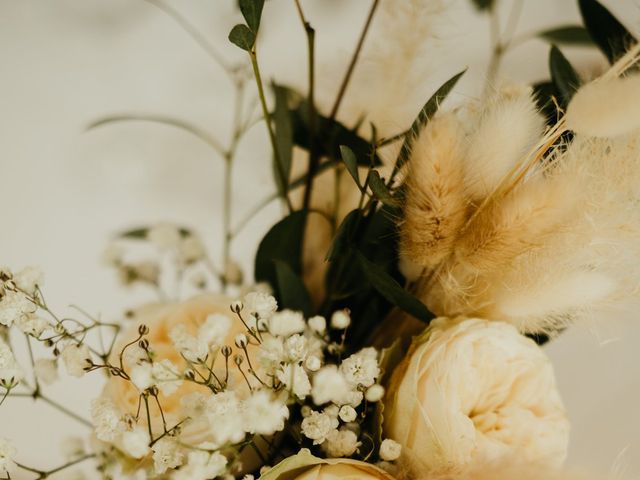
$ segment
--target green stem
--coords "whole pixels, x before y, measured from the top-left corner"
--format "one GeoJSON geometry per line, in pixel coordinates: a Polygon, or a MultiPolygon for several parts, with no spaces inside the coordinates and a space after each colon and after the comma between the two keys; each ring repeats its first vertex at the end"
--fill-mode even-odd
{"type": "Polygon", "coordinates": [[[254,75],[256,82],[260,101],[272,148],[274,153],[277,172],[280,177],[283,190],[283,197],[289,211],[293,211],[293,207],[287,193],[288,187],[288,181],[286,172],[284,172],[276,142],[270,115],[266,102],[263,84],[258,63],[255,47],[249,52],[254,75]]]}

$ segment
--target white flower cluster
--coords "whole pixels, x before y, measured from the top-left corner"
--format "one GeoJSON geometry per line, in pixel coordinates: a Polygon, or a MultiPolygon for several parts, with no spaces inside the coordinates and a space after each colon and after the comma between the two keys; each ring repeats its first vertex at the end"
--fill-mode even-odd
{"type": "Polygon", "coordinates": [[[8,344],[0,336],[0,386],[8,390],[14,388],[20,381],[23,377],[23,373],[16,361],[14,356],[8,344]]]}
{"type": "MultiPolygon", "coordinates": [[[[299,311],[279,310],[275,297],[263,292],[252,292],[230,305],[236,319],[220,313],[209,314],[198,324],[178,322],[165,330],[170,343],[155,351],[153,326],[140,325],[138,345],[122,351],[125,370],[116,371],[123,381],[132,385],[141,405],[137,414],[122,409],[117,397],[103,396],[93,402],[92,415],[96,437],[103,445],[104,458],[121,456],[137,460],[147,459],[144,475],[150,477],[165,475],[173,479],[203,479],[248,473],[260,465],[242,453],[248,442],[253,444],[251,456],[256,448],[267,459],[272,453],[278,433],[289,427],[302,433],[302,444],[317,444],[329,457],[348,457],[356,454],[361,445],[360,430],[370,403],[381,400],[385,389],[377,383],[380,375],[377,350],[366,348],[341,360],[343,352],[342,340],[335,342],[332,337],[342,339],[350,322],[349,311],[336,312],[329,322],[319,315],[306,320],[299,311]],[[300,425],[291,425],[289,420],[291,408],[301,408],[300,425]],[[177,354],[169,357],[157,354],[168,347],[177,354]]],[[[69,357],[82,357],[79,352],[70,349],[69,357]]]]}
{"type": "Polygon", "coordinates": [[[7,327],[16,326],[24,333],[39,339],[44,331],[50,326],[49,322],[36,314],[38,307],[35,300],[38,296],[38,288],[42,283],[42,274],[40,270],[34,267],[28,267],[15,274],[7,269],[0,269],[0,325],[7,327]]]}

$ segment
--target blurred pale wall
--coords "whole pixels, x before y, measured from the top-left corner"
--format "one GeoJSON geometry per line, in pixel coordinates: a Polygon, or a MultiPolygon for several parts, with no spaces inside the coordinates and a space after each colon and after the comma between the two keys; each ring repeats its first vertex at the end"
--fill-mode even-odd
{"type": "MultiPolygon", "coordinates": [[[[109,235],[123,227],[162,220],[176,221],[198,228],[218,254],[221,240],[221,161],[205,145],[183,133],[161,126],[128,124],[84,132],[90,120],[112,112],[166,113],[192,121],[224,140],[230,136],[231,87],[219,68],[165,15],[143,0],[0,0],[0,188],[2,203],[1,262],[14,267],[36,263],[44,268],[49,302],[59,309],[73,302],[112,319],[137,300],[146,299],[146,292],[127,293],[118,287],[111,273],[101,266],[98,259],[109,235]]],[[[574,428],[569,463],[602,472],[615,468],[632,478],[640,475],[640,365],[637,347],[640,342],[640,324],[632,311],[627,322],[606,319],[569,331],[548,347],[574,428]]],[[[450,0],[450,5],[436,20],[445,26],[425,60],[429,68],[411,111],[444,79],[465,66],[471,67],[454,96],[459,100],[476,95],[483,81],[488,49],[488,20],[475,15],[464,0],[450,0]]],[[[32,404],[29,400],[10,400],[0,410],[0,435],[16,441],[22,462],[43,468],[57,464],[59,439],[84,430],[45,406],[32,404]]],[[[306,0],[307,14],[318,31],[319,85],[333,85],[341,74],[370,3],[365,0],[306,0]]],[[[261,52],[265,75],[302,87],[305,79],[305,42],[291,1],[271,0],[266,7],[261,52]]],[[[256,126],[241,144],[234,173],[234,219],[273,191],[264,128],[256,126]]],[[[242,60],[241,54],[226,42],[226,34],[239,17],[232,1],[174,0],[169,2],[198,26],[228,60],[242,60]]],[[[525,0],[519,32],[577,21],[577,9],[573,0],[525,0]]],[[[505,57],[505,71],[515,80],[540,79],[546,75],[547,45],[534,40],[505,57]]],[[[233,250],[234,257],[249,269],[257,241],[279,213],[278,205],[271,205],[249,225],[233,250]]],[[[88,417],[88,400],[99,391],[99,377],[87,382],[69,380],[51,387],[50,394],[88,417]]],[[[610,0],[606,3],[633,30],[638,30],[640,11],[637,0],[610,0]]],[[[598,53],[577,49],[564,49],[577,65],[588,68],[603,63],[598,53]]],[[[504,19],[512,1],[503,0],[504,19]]]]}

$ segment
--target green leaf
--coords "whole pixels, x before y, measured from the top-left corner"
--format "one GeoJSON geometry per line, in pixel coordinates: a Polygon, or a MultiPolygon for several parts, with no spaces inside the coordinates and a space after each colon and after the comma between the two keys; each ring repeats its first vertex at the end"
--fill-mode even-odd
{"type": "Polygon", "coordinates": [[[580,10],[583,20],[585,26],[593,40],[606,56],[612,64],[619,58],[633,45],[638,42],[633,35],[600,3],[596,0],[578,0],[580,10]]]}
{"type": "Polygon", "coordinates": [[[241,12],[249,28],[253,33],[257,35],[260,24],[262,12],[264,4],[264,0],[240,0],[239,4],[241,12]]]}
{"type": "Polygon", "coordinates": [[[255,44],[256,36],[247,26],[242,24],[237,24],[239,25],[234,26],[230,33],[228,37],[231,42],[243,50],[250,52],[255,44]]]}
{"type": "MultiPolygon", "coordinates": [[[[285,178],[289,178],[291,170],[293,146],[293,134],[288,105],[289,98],[288,94],[289,90],[273,83],[273,87],[275,98],[275,108],[272,117],[275,124],[276,144],[281,170],[284,174],[285,178]]],[[[274,175],[276,184],[281,195],[284,196],[285,190],[283,187],[280,172],[277,165],[274,165],[274,175]]],[[[274,163],[277,161],[274,155],[274,163]]]]}
{"type": "Polygon", "coordinates": [[[278,295],[282,308],[286,308],[298,311],[302,311],[306,316],[310,316],[313,312],[312,301],[301,277],[294,272],[290,265],[280,260],[275,260],[274,262],[277,281],[277,289],[278,295]]]}
{"type": "Polygon", "coordinates": [[[297,211],[292,213],[272,226],[260,243],[256,254],[254,270],[255,279],[259,282],[264,281],[277,288],[277,276],[274,262],[280,260],[289,265],[294,273],[299,274],[301,270],[301,261],[302,243],[306,219],[306,211],[297,211]]]}
{"type": "Polygon", "coordinates": [[[394,305],[418,319],[426,323],[430,322],[435,317],[422,302],[401,287],[399,283],[388,274],[380,267],[366,258],[358,251],[357,258],[359,263],[366,277],[373,287],[384,297],[394,305]]]}
{"type": "Polygon", "coordinates": [[[562,96],[563,104],[567,104],[580,86],[581,81],[576,71],[558,48],[552,44],[549,57],[549,66],[552,80],[555,85],[562,96]]]}
{"type": "Polygon", "coordinates": [[[555,44],[576,45],[593,46],[593,40],[587,30],[582,26],[567,25],[545,30],[538,33],[537,36],[547,41],[555,44]]]}
{"type": "MultiPolygon", "coordinates": [[[[370,142],[359,136],[355,130],[348,128],[339,122],[318,114],[317,121],[316,147],[320,156],[337,159],[341,158],[340,145],[346,145],[352,150],[361,165],[369,166],[372,147],[370,142]]],[[[311,130],[308,121],[308,106],[306,100],[302,100],[299,105],[291,110],[292,121],[294,133],[294,141],[296,145],[306,150],[310,149],[311,130]]],[[[377,154],[374,158],[374,164],[379,166],[382,162],[377,154]]]]}
{"type": "Polygon", "coordinates": [[[413,143],[421,131],[426,125],[431,117],[436,113],[440,105],[446,98],[461,77],[466,71],[465,69],[454,76],[443,84],[429,99],[418,114],[411,126],[410,130],[406,135],[396,163],[396,169],[402,167],[409,157],[410,151],[413,143]]]}
{"type": "Polygon", "coordinates": [[[368,182],[369,186],[376,197],[379,200],[383,203],[390,206],[398,206],[399,203],[396,198],[394,198],[387,186],[382,180],[377,170],[370,170],[368,176],[368,182]]]}
{"type": "Polygon", "coordinates": [[[345,254],[351,245],[352,239],[358,223],[363,214],[359,209],[355,209],[348,213],[341,223],[334,237],[329,250],[326,256],[326,260],[333,261],[340,256],[345,254]]]}
{"type": "Polygon", "coordinates": [[[355,155],[351,149],[344,145],[340,146],[341,157],[343,161],[346,166],[347,170],[353,179],[360,190],[362,191],[363,188],[360,182],[358,168],[358,161],[355,155]]]}
{"type": "Polygon", "coordinates": [[[472,2],[476,8],[480,11],[485,11],[492,10],[494,6],[495,0],[472,0],[472,2]]]}

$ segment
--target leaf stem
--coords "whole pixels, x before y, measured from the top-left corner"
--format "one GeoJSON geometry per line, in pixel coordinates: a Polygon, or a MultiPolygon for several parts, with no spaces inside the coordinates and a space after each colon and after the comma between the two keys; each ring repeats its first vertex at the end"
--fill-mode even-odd
{"type": "Polygon", "coordinates": [[[249,53],[253,71],[257,86],[260,101],[271,144],[275,157],[275,161],[278,173],[280,177],[283,188],[283,196],[286,204],[289,211],[293,211],[293,207],[291,202],[287,193],[288,187],[288,180],[281,164],[279,152],[277,146],[270,115],[266,102],[265,94],[256,52],[255,45],[249,53]]]}

